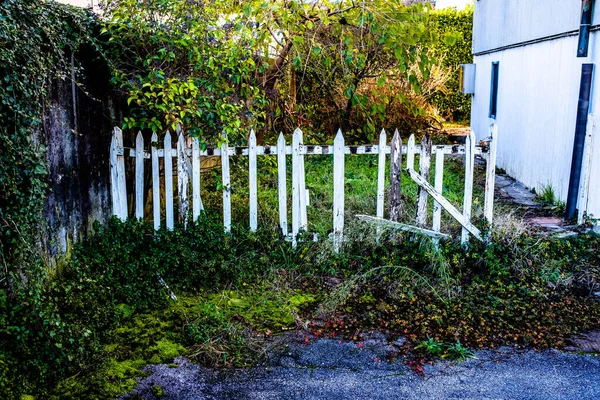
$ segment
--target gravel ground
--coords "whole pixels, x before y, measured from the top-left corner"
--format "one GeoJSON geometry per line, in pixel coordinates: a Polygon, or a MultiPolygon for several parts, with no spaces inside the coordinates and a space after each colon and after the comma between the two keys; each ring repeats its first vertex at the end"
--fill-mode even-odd
{"type": "Polygon", "coordinates": [[[182,358],[176,359],[177,367],[166,365],[153,365],[146,368],[152,375],[140,381],[138,388],[131,393],[153,400],[152,387],[158,384],[164,392],[162,399],[198,400],[203,399],[459,399],[538,399],[542,400],[565,399],[600,399],[600,360],[598,356],[574,354],[551,350],[539,353],[532,351],[520,352],[507,348],[496,351],[481,351],[476,353],[477,358],[460,363],[441,361],[425,367],[425,378],[418,376],[400,361],[393,363],[382,361],[388,352],[396,348],[381,338],[357,343],[321,338],[308,344],[293,341],[273,351],[265,365],[253,368],[218,371],[204,369],[182,358]]]}

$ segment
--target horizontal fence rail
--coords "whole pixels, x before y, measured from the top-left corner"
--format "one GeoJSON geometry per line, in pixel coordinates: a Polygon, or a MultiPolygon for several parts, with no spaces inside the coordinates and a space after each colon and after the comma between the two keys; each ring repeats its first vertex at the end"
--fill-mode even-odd
{"type": "Polygon", "coordinates": [[[483,241],[482,233],[471,222],[474,158],[477,154],[487,159],[484,214],[488,222],[492,223],[497,133],[497,126],[493,124],[485,145],[476,145],[473,132],[467,137],[465,145],[434,145],[426,134],[419,146],[412,134],[404,146],[397,130],[393,135],[391,143],[387,146],[387,133],[382,129],[378,145],[345,146],[342,130],[337,132],[333,145],[303,145],[303,134],[299,128],[294,131],[291,145],[287,145],[284,137],[281,133],[275,146],[257,146],[254,131],[249,132],[248,147],[232,147],[225,144],[218,148],[201,149],[198,138],[187,138],[179,127],[174,139],[168,130],[164,137],[161,150],[156,132],[152,136],[150,146],[147,150],[141,132],[137,134],[134,148],[123,146],[122,130],[114,128],[110,149],[111,187],[113,214],[124,221],[128,214],[124,159],[128,157],[135,159],[134,200],[133,216],[144,219],[144,159],[151,161],[153,222],[155,229],[161,228],[161,192],[165,195],[165,224],[168,230],[174,227],[173,163],[176,162],[179,220],[186,226],[191,203],[192,218],[196,220],[204,208],[200,192],[201,185],[200,166],[202,157],[220,157],[223,193],[223,228],[229,232],[231,228],[231,180],[229,163],[230,157],[249,156],[249,226],[251,231],[256,231],[258,224],[257,156],[276,156],[278,167],[278,194],[280,230],[295,246],[298,233],[308,229],[304,158],[308,155],[332,155],[334,172],[332,238],[334,249],[338,252],[343,241],[344,223],[344,207],[345,155],[378,155],[377,196],[376,217],[359,216],[360,219],[386,227],[425,234],[437,241],[449,236],[440,232],[442,208],[463,225],[462,242],[466,244],[470,234],[483,241]],[[448,155],[465,155],[465,180],[463,210],[458,210],[443,197],[443,181],[444,159],[448,155]],[[407,156],[405,173],[419,186],[417,205],[416,226],[398,223],[401,206],[400,186],[403,154],[407,156]],[[292,225],[289,233],[287,204],[288,198],[286,159],[288,155],[292,155],[292,225]],[[390,155],[389,221],[384,219],[386,155],[390,155]],[[427,228],[428,197],[434,200],[431,229],[427,228]],[[430,182],[429,172],[432,156],[435,163],[435,176],[433,186],[430,182]],[[164,190],[161,190],[161,159],[163,164],[164,190]],[[419,173],[415,169],[415,155],[419,155],[419,173]],[[175,148],[172,142],[176,138],[175,148]]]}

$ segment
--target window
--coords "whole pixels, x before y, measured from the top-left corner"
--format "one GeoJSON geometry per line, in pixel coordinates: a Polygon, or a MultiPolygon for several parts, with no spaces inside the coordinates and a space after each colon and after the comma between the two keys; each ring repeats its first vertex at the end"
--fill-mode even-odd
{"type": "Polygon", "coordinates": [[[498,88],[499,63],[499,62],[492,62],[491,79],[490,102],[489,117],[496,119],[497,113],[498,88]]]}

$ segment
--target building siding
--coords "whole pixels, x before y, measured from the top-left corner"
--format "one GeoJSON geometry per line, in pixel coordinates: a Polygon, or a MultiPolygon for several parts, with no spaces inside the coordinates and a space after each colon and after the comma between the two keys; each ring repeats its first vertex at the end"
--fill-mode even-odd
{"type": "MultiPolygon", "coordinates": [[[[499,127],[498,166],[527,186],[539,190],[550,184],[561,201],[565,201],[567,196],[577,109],[581,68],[582,63],[597,63],[598,32],[593,32],[590,41],[590,58],[576,58],[577,35],[473,57],[476,66],[476,86],[472,109],[472,127],[479,139],[486,138],[489,124],[493,121],[488,118],[492,61],[500,61],[497,123],[499,127]]],[[[600,217],[600,140],[595,140],[593,151],[595,155],[592,167],[592,183],[589,195],[589,211],[600,217]]],[[[600,130],[600,109],[595,99],[599,80],[594,78],[590,110],[597,116],[598,126],[600,130]]]]}

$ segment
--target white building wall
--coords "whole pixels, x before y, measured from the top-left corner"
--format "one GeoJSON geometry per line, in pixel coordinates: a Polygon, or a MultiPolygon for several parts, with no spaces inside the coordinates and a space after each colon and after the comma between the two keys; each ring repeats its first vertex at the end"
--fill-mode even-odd
{"type": "MultiPolygon", "coordinates": [[[[483,51],[554,35],[579,29],[581,6],[581,0],[476,0],[474,12],[473,41],[473,50],[475,54],[483,51]]],[[[594,10],[593,21],[600,21],[600,6],[596,5],[594,10]]]]}
{"type": "MultiPolygon", "coordinates": [[[[499,61],[498,105],[496,122],[499,128],[498,157],[498,167],[527,186],[538,190],[550,184],[561,201],[566,201],[568,191],[582,63],[594,63],[595,67],[590,112],[596,115],[596,137],[594,141],[592,170],[588,206],[588,212],[600,218],[600,45],[599,32],[593,32],[590,39],[589,58],[576,58],[578,36],[571,36],[474,56],[476,71],[475,93],[473,97],[471,125],[479,140],[485,138],[491,121],[488,117],[489,111],[492,62],[499,61]]],[[[581,4],[578,0],[567,8],[564,0],[546,0],[541,8],[540,2],[531,0],[481,0],[476,3],[474,34],[474,53],[491,50],[499,47],[566,31],[577,28],[581,4]],[[533,3],[543,10],[547,5],[551,12],[548,19],[555,26],[552,30],[550,24],[522,28],[523,13],[531,13],[533,3]],[[501,13],[504,23],[494,25],[490,20],[494,13],[501,13]],[[477,29],[481,32],[482,26],[487,23],[489,34],[481,34],[477,40],[477,29]],[[487,4],[486,13],[477,12],[478,5],[487,4]],[[506,13],[515,16],[510,23],[506,13]],[[563,4],[562,8],[556,7],[557,3],[563,4]],[[512,27],[507,31],[502,30],[507,26],[512,27]],[[520,14],[514,14],[516,9],[520,14]]],[[[593,23],[600,22],[600,4],[596,4],[593,23]]]]}

